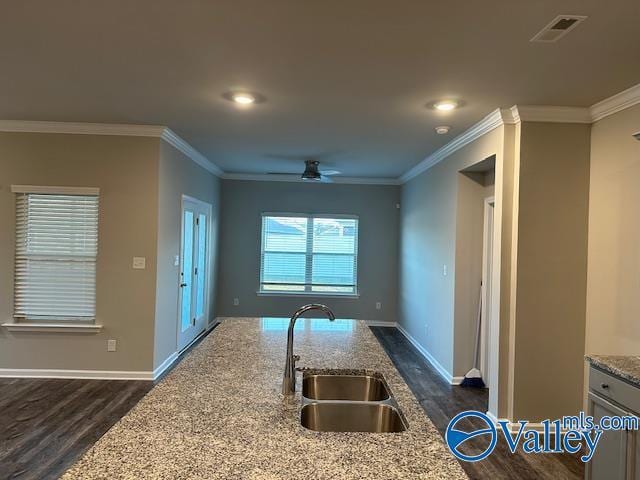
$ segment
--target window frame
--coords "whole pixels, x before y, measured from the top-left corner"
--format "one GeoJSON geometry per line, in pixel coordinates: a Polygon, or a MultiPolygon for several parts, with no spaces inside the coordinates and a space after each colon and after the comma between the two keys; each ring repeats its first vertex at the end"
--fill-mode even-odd
{"type": "Polygon", "coordinates": [[[360,220],[358,215],[348,214],[321,214],[282,212],[262,212],[260,219],[260,238],[259,261],[259,284],[256,292],[258,296],[262,296],[299,297],[303,296],[312,297],[338,297],[357,298],[360,296],[359,291],[358,272],[359,238],[360,220]],[[304,290],[299,291],[281,290],[263,290],[264,250],[264,217],[283,217],[306,218],[309,223],[316,219],[345,219],[356,220],[356,230],[354,250],[354,254],[344,254],[349,256],[353,255],[354,259],[354,283],[352,292],[326,292],[312,291],[313,284],[305,281],[312,275],[313,249],[313,226],[307,223],[305,259],[305,279],[304,290]]]}
{"type": "MultiPolygon", "coordinates": [[[[14,279],[13,293],[14,297],[14,306],[13,321],[2,325],[10,330],[23,331],[57,331],[61,332],[70,331],[97,332],[103,327],[96,324],[96,296],[98,251],[88,262],[95,264],[93,275],[93,315],[80,317],[59,315],[39,315],[35,317],[20,315],[16,312],[15,298],[18,279],[14,279]]],[[[100,189],[95,187],[69,187],[22,185],[12,185],[11,190],[17,199],[19,195],[91,196],[95,196],[97,205],[96,220],[96,235],[99,236],[100,206],[100,189]]],[[[18,255],[18,246],[16,238],[16,244],[14,248],[15,262],[24,255],[18,255]]],[[[96,248],[99,248],[99,238],[96,238],[96,248]]],[[[15,228],[18,229],[17,217],[15,228]]]]}

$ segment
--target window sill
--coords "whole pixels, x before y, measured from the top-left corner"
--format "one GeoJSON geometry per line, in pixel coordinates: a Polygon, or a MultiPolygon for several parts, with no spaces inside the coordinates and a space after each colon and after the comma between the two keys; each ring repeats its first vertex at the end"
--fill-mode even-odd
{"type": "Polygon", "coordinates": [[[102,325],[90,324],[67,324],[61,323],[57,324],[51,323],[34,323],[8,322],[0,325],[10,331],[21,332],[36,332],[59,333],[99,333],[102,329],[102,325]]]}
{"type": "Polygon", "coordinates": [[[326,292],[303,292],[281,291],[260,291],[260,290],[256,292],[258,296],[267,296],[290,297],[322,297],[345,298],[358,298],[361,296],[357,293],[348,293],[326,292]]]}

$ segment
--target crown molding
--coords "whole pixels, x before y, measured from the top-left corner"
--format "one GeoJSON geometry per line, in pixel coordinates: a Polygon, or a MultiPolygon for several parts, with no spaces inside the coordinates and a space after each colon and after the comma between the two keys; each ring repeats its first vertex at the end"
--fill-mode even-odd
{"type": "Polygon", "coordinates": [[[548,106],[520,105],[514,105],[510,110],[516,124],[523,121],[530,122],[563,123],[592,123],[591,115],[588,108],[580,107],[548,106]]]}
{"type": "Polygon", "coordinates": [[[183,153],[196,163],[211,173],[219,177],[223,175],[224,171],[196,150],[188,143],[169,128],[165,127],[160,137],[168,143],[183,153]]]}
{"type": "Polygon", "coordinates": [[[153,125],[123,124],[90,123],[72,122],[33,121],[14,120],[0,120],[0,132],[39,133],[66,134],[101,135],[124,136],[151,137],[162,139],[186,155],[194,162],[217,176],[221,176],[223,172],[220,168],[201,154],[169,128],[165,126],[153,125]]]}
{"type": "Polygon", "coordinates": [[[422,173],[443,160],[455,152],[487,133],[504,124],[513,124],[515,121],[511,109],[496,109],[480,121],[445,145],[427,157],[400,177],[400,182],[404,183],[422,173]]]}
{"type": "Polygon", "coordinates": [[[5,132],[70,134],[104,135],[125,136],[160,137],[166,127],[154,125],[122,124],[89,123],[73,122],[37,121],[14,120],[0,120],[0,131],[5,132]]]}
{"type": "Polygon", "coordinates": [[[595,122],[604,118],[640,103],[640,83],[599,102],[589,108],[592,121],[595,122]]]}
{"type": "MultiPolygon", "coordinates": [[[[225,173],[220,177],[225,180],[250,181],[284,182],[299,183],[311,183],[309,182],[304,182],[299,175],[291,174],[258,174],[236,173],[225,173]]],[[[351,184],[374,185],[400,185],[401,181],[396,178],[370,177],[332,177],[330,182],[316,182],[325,185],[330,184],[351,184]]]]}

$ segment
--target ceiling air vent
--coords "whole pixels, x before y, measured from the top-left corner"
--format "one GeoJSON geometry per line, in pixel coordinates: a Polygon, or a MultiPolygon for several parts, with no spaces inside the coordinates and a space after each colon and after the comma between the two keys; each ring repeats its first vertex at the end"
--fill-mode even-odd
{"type": "Polygon", "coordinates": [[[529,41],[536,42],[550,43],[558,41],[561,38],[576,27],[587,18],[586,16],[572,15],[559,15],[548,24],[529,41]]]}
{"type": "Polygon", "coordinates": [[[637,139],[635,140],[639,140],[640,142],[640,131],[632,135],[637,139]]]}

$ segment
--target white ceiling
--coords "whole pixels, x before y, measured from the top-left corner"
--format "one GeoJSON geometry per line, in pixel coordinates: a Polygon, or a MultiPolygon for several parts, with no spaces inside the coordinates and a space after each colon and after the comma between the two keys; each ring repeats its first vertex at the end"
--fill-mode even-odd
{"type": "Polygon", "coordinates": [[[515,104],[588,106],[640,82],[640,2],[636,0],[542,0],[530,1],[496,0],[473,1],[375,0],[108,0],[0,0],[0,118],[10,119],[167,125],[226,172],[301,172],[301,157],[319,156],[323,166],[353,177],[397,177],[493,110],[515,104]],[[589,15],[588,19],[556,44],[533,44],[528,40],[558,14],[589,15]],[[226,91],[240,88],[260,92],[267,102],[242,109],[220,97],[226,91]],[[428,102],[446,97],[461,99],[466,105],[447,115],[424,108],[428,102]],[[453,126],[449,135],[437,136],[432,128],[443,124],[453,126]]]}

